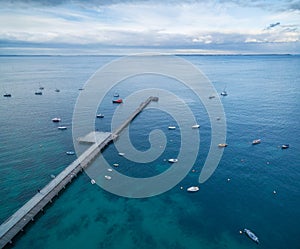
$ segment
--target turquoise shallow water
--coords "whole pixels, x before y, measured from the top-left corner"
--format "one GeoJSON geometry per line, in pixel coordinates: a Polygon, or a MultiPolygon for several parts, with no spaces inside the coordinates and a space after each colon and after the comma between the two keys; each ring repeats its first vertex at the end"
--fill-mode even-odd
{"type": "MultiPolygon", "coordinates": [[[[198,193],[191,195],[180,189],[197,183],[198,175],[207,154],[210,138],[210,128],[205,112],[189,91],[183,91],[180,85],[172,90],[178,94],[189,104],[200,124],[201,145],[198,159],[194,166],[195,172],[190,172],[184,180],[171,190],[159,196],[141,199],[131,199],[115,196],[90,183],[89,177],[84,173],[36,220],[14,244],[14,248],[198,248],[206,249],[219,248],[253,248],[258,247],[243,235],[239,235],[239,230],[246,227],[254,231],[260,238],[260,248],[284,248],[299,249],[300,193],[300,143],[299,132],[300,84],[300,56],[186,56],[185,58],[201,69],[209,78],[220,93],[226,85],[229,95],[221,99],[224,106],[227,122],[227,147],[217,170],[205,184],[201,185],[198,193]],[[278,146],[284,143],[290,143],[290,150],[281,150],[278,146]],[[257,138],[263,139],[260,145],[252,146],[251,141],[257,138]]],[[[65,151],[73,150],[71,127],[73,109],[79,93],[78,88],[100,67],[116,57],[55,57],[0,57],[0,92],[12,92],[12,98],[0,98],[0,222],[5,220],[51,179],[50,174],[56,174],[73,161],[75,157],[65,155],[65,151]],[[65,131],[59,131],[51,119],[57,116],[62,117],[62,124],[70,128],[65,131]],[[35,96],[34,92],[39,86],[39,81],[45,88],[43,96],[35,96]],[[54,88],[59,88],[62,92],[56,93],[54,88]]],[[[153,129],[163,127],[169,141],[165,153],[156,161],[142,168],[117,156],[114,146],[110,145],[103,154],[109,162],[118,162],[122,166],[119,171],[136,176],[151,176],[169,167],[163,160],[177,153],[180,143],[179,131],[170,134],[166,128],[172,121],[172,117],[154,110],[147,110],[135,119],[130,128],[132,142],[139,150],[148,148],[147,134],[153,129]]],[[[105,119],[94,121],[97,129],[110,131],[110,119],[114,109],[109,96],[101,108],[105,111],[105,119]]],[[[137,89],[134,79],[118,86],[117,90],[124,96],[137,89]]],[[[159,79],[150,75],[137,79],[145,85],[159,79]]]]}

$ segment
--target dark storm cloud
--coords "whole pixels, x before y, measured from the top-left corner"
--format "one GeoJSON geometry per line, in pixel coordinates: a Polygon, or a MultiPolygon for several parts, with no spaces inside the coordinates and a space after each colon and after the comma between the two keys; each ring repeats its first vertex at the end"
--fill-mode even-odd
{"type": "Polygon", "coordinates": [[[280,25],[280,22],[275,22],[277,23],[273,23],[269,25],[266,29],[271,29],[275,27],[280,25]]]}

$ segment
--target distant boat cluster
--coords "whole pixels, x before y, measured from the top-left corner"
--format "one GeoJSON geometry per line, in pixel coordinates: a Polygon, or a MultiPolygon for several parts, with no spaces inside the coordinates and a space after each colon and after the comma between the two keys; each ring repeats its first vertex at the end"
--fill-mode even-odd
{"type": "Polygon", "coordinates": [[[113,94],[113,98],[112,103],[120,104],[123,103],[123,99],[119,97],[121,96],[118,94],[120,93],[116,92],[113,94]]]}
{"type": "MultiPolygon", "coordinates": [[[[123,102],[124,101],[120,98],[118,93],[114,93],[113,98],[114,96],[113,103],[117,103],[119,104],[123,102]],[[119,99],[114,99],[117,98],[119,99]]],[[[61,118],[56,117],[52,119],[52,122],[57,123],[61,122],[61,118]]],[[[56,128],[59,130],[67,130],[67,127],[65,126],[60,126],[56,128]]],[[[98,114],[96,114],[96,118],[104,118],[104,114],[100,113],[98,114]]],[[[67,151],[66,154],[69,155],[75,155],[75,152],[73,151],[67,151]]],[[[124,156],[126,154],[124,153],[119,153],[120,156],[124,156]]],[[[110,180],[111,178],[110,176],[106,176],[106,179],[110,180]]],[[[96,183],[94,179],[92,182],[92,184],[94,184],[96,183]]],[[[85,89],[81,88],[79,90],[81,91],[85,89]]],[[[119,165],[115,164],[114,166],[116,167],[119,165]]],[[[57,88],[56,90],[58,90],[57,88]]]]}
{"type": "MultiPolygon", "coordinates": [[[[38,88],[34,93],[36,95],[43,95],[43,90],[46,88],[39,83],[39,87],[38,88]]],[[[12,97],[12,94],[5,91],[5,94],[4,92],[3,97],[12,97]]],[[[61,91],[57,88],[53,91],[58,92],[59,92],[61,91]]]]}
{"type": "MultiPolygon", "coordinates": [[[[261,143],[261,139],[256,139],[252,141],[252,145],[256,145],[261,143]]],[[[226,86],[220,94],[222,96],[227,96],[228,94],[226,90],[225,90],[226,88],[226,86]]],[[[218,146],[218,147],[223,148],[227,147],[229,145],[225,143],[220,143],[218,146]]],[[[287,149],[289,148],[289,144],[284,144],[282,145],[281,146],[282,149],[287,149]]],[[[214,95],[210,95],[209,98],[210,99],[214,99],[215,97],[214,95]]],[[[217,119],[218,120],[220,120],[219,116],[217,119]]]]}
{"type": "MultiPolygon", "coordinates": [[[[40,85],[42,84],[39,84],[39,88],[36,92],[35,90],[35,95],[43,95],[43,90],[46,89],[42,86],[40,85]]],[[[58,92],[59,92],[61,91],[57,88],[53,91],[58,92]]]]}

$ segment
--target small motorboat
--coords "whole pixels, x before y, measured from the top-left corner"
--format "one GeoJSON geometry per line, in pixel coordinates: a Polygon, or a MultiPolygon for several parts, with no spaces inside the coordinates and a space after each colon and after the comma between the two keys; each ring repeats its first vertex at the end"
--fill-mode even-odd
{"type": "Polygon", "coordinates": [[[75,155],[75,152],[73,151],[67,151],[66,154],[69,155],[75,155]]]}
{"type": "Polygon", "coordinates": [[[112,177],[107,175],[103,176],[106,178],[104,179],[111,180],[112,177]]]}
{"type": "Polygon", "coordinates": [[[122,99],[118,99],[116,100],[112,100],[113,103],[118,103],[119,104],[123,102],[123,100],[122,99]]]}
{"type": "Polygon", "coordinates": [[[62,121],[61,120],[60,118],[53,118],[52,121],[53,122],[57,123],[58,122],[62,121]]]}
{"type": "Polygon", "coordinates": [[[192,129],[196,129],[200,127],[200,125],[198,124],[195,125],[194,126],[193,124],[192,129]]]}
{"type": "Polygon", "coordinates": [[[244,229],[244,233],[252,240],[258,244],[259,243],[259,239],[258,238],[253,232],[248,229],[244,229]]]}
{"type": "Polygon", "coordinates": [[[212,95],[208,97],[210,98],[208,99],[211,99],[216,98],[214,97],[216,96],[212,95]]]}
{"type": "Polygon", "coordinates": [[[42,91],[37,91],[36,90],[35,95],[42,95],[43,94],[42,91]]]}
{"type": "Polygon", "coordinates": [[[104,115],[100,113],[101,114],[97,114],[96,117],[99,118],[104,118],[104,115]]]}
{"type": "Polygon", "coordinates": [[[115,97],[119,97],[119,93],[115,92],[113,96],[115,97]]]}
{"type": "Polygon", "coordinates": [[[289,144],[284,144],[280,147],[283,149],[288,149],[289,148],[289,144]]]}
{"type": "Polygon", "coordinates": [[[173,163],[177,163],[178,161],[178,159],[175,159],[171,158],[173,159],[168,159],[168,162],[173,163]]]}
{"type": "Polygon", "coordinates": [[[59,125],[58,130],[67,130],[67,127],[65,126],[60,126],[59,125]]]}
{"type": "Polygon", "coordinates": [[[252,141],[252,145],[260,144],[261,143],[261,139],[257,139],[252,141]]]}
{"type": "Polygon", "coordinates": [[[229,145],[225,143],[221,143],[217,145],[219,146],[218,147],[222,148],[223,146],[223,148],[228,146],[229,145]]]}
{"type": "Polygon", "coordinates": [[[114,163],[113,165],[114,167],[118,167],[120,165],[118,163],[114,163]]]}
{"type": "Polygon", "coordinates": [[[227,96],[228,95],[226,91],[224,90],[219,94],[222,96],[227,96]]]}
{"type": "Polygon", "coordinates": [[[91,179],[91,184],[95,184],[97,182],[93,179],[91,179]]]}
{"type": "Polygon", "coordinates": [[[117,154],[120,156],[124,156],[126,154],[121,152],[117,154]]]}
{"type": "Polygon", "coordinates": [[[6,93],[2,96],[5,97],[11,97],[12,95],[8,93],[6,93]]]}
{"type": "Polygon", "coordinates": [[[197,186],[192,186],[186,189],[188,190],[186,191],[191,192],[195,192],[199,191],[199,187],[197,186]]]}
{"type": "Polygon", "coordinates": [[[60,92],[60,90],[56,88],[55,91],[56,92],[60,92]]]}
{"type": "Polygon", "coordinates": [[[176,126],[169,126],[168,129],[171,130],[175,130],[176,128],[176,126]]]}
{"type": "Polygon", "coordinates": [[[84,88],[80,88],[77,90],[81,91],[85,89],[84,88]]]}
{"type": "Polygon", "coordinates": [[[39,83],[39,88],[40,90],[44,90],[44,87],[40,85],[42,84],[39,83]]]}

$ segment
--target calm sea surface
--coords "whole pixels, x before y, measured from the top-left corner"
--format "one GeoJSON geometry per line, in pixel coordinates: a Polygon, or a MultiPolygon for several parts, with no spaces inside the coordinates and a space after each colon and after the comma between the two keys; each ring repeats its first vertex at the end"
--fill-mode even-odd
{"type": "MultiPolygon", "coordinates": [[[[200,126],[201,145],[198,157],[192,171],[173,189],[159,196],[141,199],[129,199],[113,195],[90,183],[90,179],[85,173],[80,175],[33,224],[26,228],[25,233],[15,241],[14,248],[48,249],[81,248],[130,249],[134,248],[207,249],[248,249],[258,247],[262,249],[300,249],[300,135],[299,131],[300,111],[300,56],[186,56],[182,57],[195,65],[210,79],[219,93],[225,88],[229,95],[221,98],[224,107],[227,123],[227,146],[217,169],[211,178],[200,186],[200,191],[192,195],[181,189],[196,184],[210,146],[210,127],[205,109],[195,98],[194,94],[179,84],[174,89],[168,89],[168,84],[164,83],[165,89],[171,90],[185,101],[193,111],[200,126]],[[261,242],[258,246],[238,231],[249,227],[259,238],[261,242]],[[252,139],[262,138],[262,144],[251,146],[252,139]],[[280,146],[286,143],[290,144],[290,149],[282,150],[280,146]]],[[[74,150],[71,125],[74,107],[81,88],[96,70],[118,57],[106,56],[91,57],[80,56],[68,57],[56,56],[46,57],[15,56],[0,58],[0,222],[4,221],[52,179],[51,174],[56,175],[77,157],[67,156],[64,152],[74,150]],[[60,125],[67,126],[67,130],[59,131],[56,124],[50,121],[55,117],[62,117],[60,125]],[[41,86],[45,87],[42,97],[33,93],[41,86]],[[2,97],[5,92],[12,93],[11,99],[2,97]],[[54,92],[57,87],[61,92],[54,92]]],[[[147,177],[160,173],[170,166],[163,159],[176,157],[180,146],[180,130],[170,133],[167,128],[175,120],[168,114],[150,108],[139,115],[130,126],[130,136],[137,149],[144,150],[149,147],[148,135],[151,130],[160,128],[165,132],[168,142],[166,150],[157,160],[142,167],[119,156],[113,143],[102,154],[111,163],[120,163],[118,171],[132,176],[147,177]]],[[[120,84],[108,94],[99,108],[106,118],[95,120],[95,128],[104,131],[110,131],[111,118],[116,106],[111,104],[112,93],[117,90],[123,98],[143,87],[158,87],[163,85],[156,75],[145,75],[120,84]]]]}

